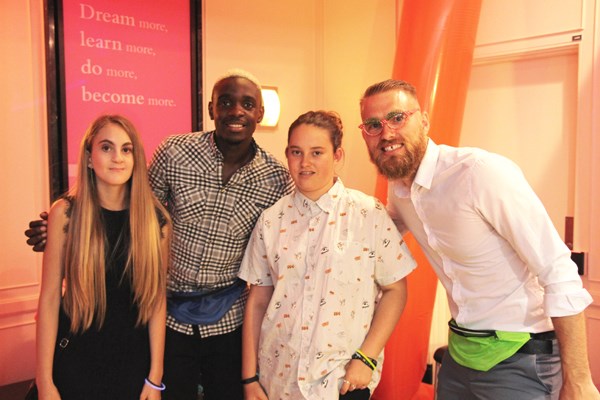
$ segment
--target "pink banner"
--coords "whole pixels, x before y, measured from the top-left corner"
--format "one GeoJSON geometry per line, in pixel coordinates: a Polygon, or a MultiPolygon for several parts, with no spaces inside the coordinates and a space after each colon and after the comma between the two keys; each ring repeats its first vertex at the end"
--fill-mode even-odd
{"type": "Polygon", "coordinates": [[[169,134],[192,131],[192,109],[190,7],[189,0],[150,1],[88,0],[63,0],[64,52],[67,140],[69,170],[74,171],[80,141],[87,127],[99,114],[116,113],[124,115],[135,124],[143,138],[148,159],[163,137],[169,134]]]}

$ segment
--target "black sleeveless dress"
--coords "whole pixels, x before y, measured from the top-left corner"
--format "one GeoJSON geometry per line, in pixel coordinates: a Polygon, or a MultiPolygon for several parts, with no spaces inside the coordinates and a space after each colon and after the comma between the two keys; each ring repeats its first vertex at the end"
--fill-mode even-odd
{"type": "Polygon", "coordinates": [[[69,319],[61,308],[59,318],[57,345],[54,356],[53,379],[63,400],[131,400],[138,399],[150,368],[150,351],[148,330],[147,326],[135,327],[138,314],[137,306],[133,302],[133,294],[130,281],[123,276],[129,242],[129,210],[111,211],[103,209],[102,214],[107,234],[106,281],[107,309],[104,323],[99,330],[94,326],[80,334],[69,334],[69,319]],[[63,349],[58,345],[64,337],[69,339],[68,345],[63,349]]]}

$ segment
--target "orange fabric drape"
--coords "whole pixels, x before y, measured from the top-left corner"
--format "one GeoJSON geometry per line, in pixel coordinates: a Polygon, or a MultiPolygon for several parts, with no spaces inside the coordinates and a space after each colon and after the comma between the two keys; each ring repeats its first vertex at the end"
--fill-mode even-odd
{"type": "MultiPolygon", "coordinates": [[[[438,144],[458,145],[471,67],[477,27],[482,0],[404,0],[396,50],[393,78],[408,81],[416,87],[422,109],[430,114],[430,136],[438,144]]],[[[412,235],[408,234],[405,238],[419,266],[408,278],[408,301],[405,311],[385,349],[385,360],[382,379],[372,398],[374,400],[422,400],[434,398],[431,386],[421,384],[426,367],[430,331],[437,281],[435,274],[412,235]]],[[[379,175],[375,195],[383,201],[387,198],[387,181],[379,175]]]]}

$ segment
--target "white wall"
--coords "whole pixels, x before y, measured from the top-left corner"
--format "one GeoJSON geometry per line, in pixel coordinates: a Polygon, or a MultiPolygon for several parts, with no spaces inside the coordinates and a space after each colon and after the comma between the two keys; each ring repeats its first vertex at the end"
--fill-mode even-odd
{"type": "Polygon", "coordinates": [[[532,58],[497,62],[473,66],[460,144],[464,146],[481,147],[508,157],[520,166],[529,182],[544,204],[556,228],[564,240],[565,216],[574,216],[575,182],[575,161],[577,122],[577,53],[571,52],[564,54],[553,54],[543,57],[537,56],[532,58]]]}
{"type": "Polygon", "coordinates": [[[226,1],[205,1],[204,10],[203,44],[204,48],[204,113],[205,129],[214,129],[214,124],[208,117],[207,106],[210,96],[210,91],[216,80],[228,69],[236,67],[243,68],[256,75],[264,86],[277,86],[281,103],[281,114],[277,128],[259,128],[255,135],[257,141],[281,160],[285,161],[284,151],[287,138],[287,127],[302,112],[314,108],[317,101],[317,78],[314,72],[317,61],[316,45],[320,38],[317,26],[318,5],[316,1],[293,0],[282,2],[259,0],[250,2],[225,0],[226,1]]]}
{"type": "Polygon", "coordinates": [[[310,110],[325,109],[338,111],[344,123],[346,159],[344,165],[338,172],[347,186],[372,193],[375,185],[375,169],[371,164],[359,130],[360,119],[358,102],[365,88],[370,84],[390,77],[395,49],[395,29],[396,23],[395,0],[372,0],[367,8],[362,0],[291,0],[283,2],[260,0],[249,2],[227,0],[204,2],[204,69],[205,80],[204,113],[205,129],[215,128],[206,111],[212,86],[222,73],[233,66],[243,68],[256,75],[263,85],[278,87],[281,103],[281,116],[277,128],[259,128],[254,136],[258,143],[284,162],[288,127],[300,114],[310,110]]]}
{"type": "Polygon", "coordinates": [[[344,147],[346,151],[346,157],[343,168],[338,172],[347,186],[372,194],[375,190],[376,170],[370,161],[366,147],[358,126],[361,122],[359,104],[359,100],[366,88],[373,83],[391,78],[395,53],[396,31],[396,0],[370,0],[367,8],[363,0],[323,0],[324,8],[322,63],[323,107],[339,112],[344,124],[344,147]]]}
{"type": "Polygon", "coordinates": [[[48,206],[48,199],[45,116],[43,41],[43,13],[41,0],[23,1],[2,1],[2,11],[0,15],[0,49],[1,59],[0,87],[2,91],[0,98],[0,148],[2,152],[0,159],[0,174],[2,225],[0,232],[0,385],[29,378],[33,375],[34,361],[34,319],[41,268],[41,258],[25,248],[23,232],[27,222],[48,206]]]}

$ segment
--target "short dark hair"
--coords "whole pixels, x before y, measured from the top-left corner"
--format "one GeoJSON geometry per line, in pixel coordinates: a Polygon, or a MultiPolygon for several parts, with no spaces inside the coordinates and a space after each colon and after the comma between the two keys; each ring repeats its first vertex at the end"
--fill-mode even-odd
{"type": "Polygon", "coordinates": [[[326,130],[329,132],[334,152],[341,147],[343,135],[343,127],[341,119],[337,113],[332,111],[327,111],[319,110],[317,111],[309,111],[299,116],[290,126],[288,132],[288,143],[294,129],[301,125],[312,125],[326,130]]]}

